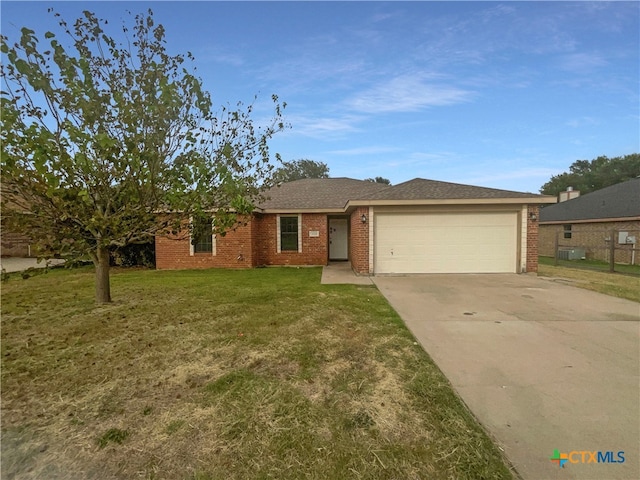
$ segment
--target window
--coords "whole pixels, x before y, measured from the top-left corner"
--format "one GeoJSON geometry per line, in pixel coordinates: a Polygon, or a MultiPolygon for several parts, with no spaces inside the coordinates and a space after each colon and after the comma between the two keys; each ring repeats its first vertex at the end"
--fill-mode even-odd
{"type": "Polygon", "coordinates": [[[194,221],[192,239],[192,249],[193,253],[213,253],[213,246],[212,223],[212,219],[206,219],[204,220],[194,221]]]}
{"type": "Polygon", "coordinates": [[[280,224],[280,251],[299,251],[298,238],[299,229],[298,226],[298,216],[279,216],[280,224]]]}
{"type": "Polygon", "coordinates": [[[567,239],[571,239],[572,237],[572,226],[571,224],[568,224],[564,225],[564,238],[567,239]]]}

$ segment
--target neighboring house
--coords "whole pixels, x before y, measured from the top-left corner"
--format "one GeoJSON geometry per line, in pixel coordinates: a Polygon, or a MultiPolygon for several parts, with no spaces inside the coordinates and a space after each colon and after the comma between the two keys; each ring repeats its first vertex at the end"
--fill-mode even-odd
{"type": "Polygon", "coordinates": [[[8,230],[2,225],[0,235],[0,255],[3,257],[29,257],[32,255],[31,248],[31,240],[24,235],[8,230]]]}
{"type": "Polygon", "coordinates": [[[448,273],[537,272],[538,225],[537,220],[539,205],[556,201],[554,197],[421,179],[416,179],[393,186],[346,178],[305,179],[283,184],[267,192],[269,199],[260,204],[250,218],[244,218],[241,226],[225,235],[208,235],[192,240],[187,235],[158,237],[156,241],[156,266],[160,269],[226,267],[243,268],[273,265],[325,265],[332,261],[348,261],[357,274],[414,273],[448,273]]]}
{"type": "MultiPolygon", "coordinates": [[[[22,234],[12,231],[5,226],[4,219],[0,211],[0,255],[3,257],[29,257],[32,255],[31,246],[32,242],[28,237],[22,234]]],[[[0,194],[4,199],[5,191],[5,187],[4,183],[0,183],[0,194]]],[[[8,206],[16,207],[13,203],[8,206]]]]}
{"type": "Polygon", "coordinates": [[[640,177],[614,185],[575,198],[576,192],[571,192],[570,199],[562,201],[566,196],[561,193],[560,203],[543,208],[540,212],[539,250],[541,255],[554,256],[556,241],[562,250],[574,247],[585,250],[587,258],[605,261],[609,261],[611,247],[615,249],[614,261],[628,263],[634,259],[636,264],[640,262],[640,255],[631,253],[640,241],[640,177]],[[631,240],[637,240],[634,245],[631,240]]]}

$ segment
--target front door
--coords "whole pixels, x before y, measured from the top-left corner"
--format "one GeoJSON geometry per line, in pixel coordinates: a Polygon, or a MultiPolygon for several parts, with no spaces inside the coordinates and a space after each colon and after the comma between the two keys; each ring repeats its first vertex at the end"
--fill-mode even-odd
{"type": "Polygon", "coordinates": [[[329,260],[348,260],[348,219],[344,218],[333,218],[329,220],[329,260]]]}

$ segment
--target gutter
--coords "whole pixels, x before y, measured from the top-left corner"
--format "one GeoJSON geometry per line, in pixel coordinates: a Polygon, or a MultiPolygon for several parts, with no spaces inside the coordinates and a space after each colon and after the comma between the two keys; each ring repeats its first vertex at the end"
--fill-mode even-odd
{"type": "Polygon", "coordinates": [[[603,218],[581,219],[569,219],[548,221],[544,221],[540,220],[538,225],[553,225],[566,224],[570,223],[573,224],[596,223],[622,222],[631,221],[640,221],[640,216],[635,216],[631,217],[617,217],[603,218]]]}
{"type": "Polygon", "coordinates": [[[555,197],[547,196],[543,197],[500,198],[482,198],[460,199],[435,199],[413,200],[357,200],[349,201],[347,205],[352,207],[361,206],[404,206],[427,205],[463,205],[514,204],[522,205],[525,204],[550,204],[558,202],[555,197]]]}

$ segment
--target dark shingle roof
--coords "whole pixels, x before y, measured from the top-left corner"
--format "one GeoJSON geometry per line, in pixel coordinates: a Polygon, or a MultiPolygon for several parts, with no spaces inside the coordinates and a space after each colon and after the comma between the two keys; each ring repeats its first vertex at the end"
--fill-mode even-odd
{"type": "Polygon", "coordinates": [[[489,188],[453,183],[417,178],[412,180],[405,182],[371,194],[364,198],[358,199],[381,200],[433,200],[456,199],[487,199],[544,197],[544,196],[536,194],[504,190],[489,188]]]}
{"type": "Polygon", "coordinates": [[[543,200],[551,197],[536,194],[496,189],[423,179],[418,178],[393,186],[347,178],[326,178],[324,179],[304,179],[286,183],[271,189],[266,194],[268,198],[258,206],[264,210],[294,211],[303,210],[335,210],[344,209],[349,201],[357,203],[365,202],[404,201],[402,202],[438,200],[515,199],[527,199],[538,198],[543,200]]]}
{"type": "Polygon", "coordinates": [[[567,201],[543,208],[540,213],[540,222],[566,221],[632,217],[640,217],[640,177],[631,180],[604,188],[567,201]]]}
{"type": "Polygon", "coordinates": [[[320,209],[343,209],[349,200],[360,197],[389,188],[387,185],[366,181],[347,178],[326,178],[324,179],[304,179],[286,183],[269,190],[266,195],[269,198],[258,206],[263,209],[283,210],[320,209]]]}

